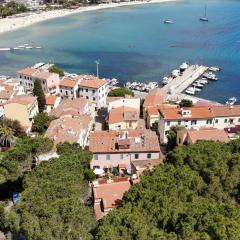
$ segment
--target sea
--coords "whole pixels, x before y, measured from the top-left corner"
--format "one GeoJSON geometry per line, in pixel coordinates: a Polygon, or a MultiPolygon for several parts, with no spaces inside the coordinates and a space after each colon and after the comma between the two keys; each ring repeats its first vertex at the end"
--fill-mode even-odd
{"type": "Polygon", "coordinates": [[[99,69],[99,75],[103,78],[117,78],[122,86],[127,81],[139,81],[143,82],[156,81],[161,84],[163,77],[174,69],[178,68],[181,63],[186,61],[193,64],[203,64],[209,66],[217,66],[222,69],[218,74],[219,80],[206,85],[197,96],[224,103],[230,97],[234,96],[240,99],[240,0],[179,0],[175,2],[156,3],[132,6],[128,6],[82,13],[46,21],[16,31],[0,34],[0,47],[15,47],[27,43],[34,46],[41,46],[42,49],[19,50],[6,52],[0,52],[0,75],[6,75],[15,76],[17,69],[32,65],[38,62],[47,62],[54,63],[68,72],[77,73],[96,74],[96,60],[100,60],[99,69]],[[202,22],[198,19],[204,15],[205,5],[207,9],[208,22],[202,22]],[[165,19],[171,19],[173,24],[163,24],[165,19]]]}

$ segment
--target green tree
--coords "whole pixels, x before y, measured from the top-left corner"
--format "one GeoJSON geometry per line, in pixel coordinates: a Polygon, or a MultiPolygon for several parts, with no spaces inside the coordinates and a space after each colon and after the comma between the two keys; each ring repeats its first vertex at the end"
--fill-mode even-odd
{"type": "Polygon", "coordinates": [[[179,130],[183,130],[184,128],[185,127],[181,126],[175,125],[177,126],[172,126],[169,131],[167,135],[167,141],[168,139],[167,146],[167,150],[169,151],[173,149],[176,145],[177,137],[177,133],[179,130]]]}
{"type": "Polygon", "coordinates": [[[34,83],[33,94],[33,95],[37,97],[38,105],[40,113],[41,112],[43,112],[45,108],[46,102],[45,97],[41,84],[40,80],[36,79],[34,83]]]}
{"type": "Polygon", "coordinates": [[[48,128],[51,122],[54,118],[49,116],[48,114],[44,112],[40,112],[39,114],[34,117],[34,121],[32,127],[32,131],[35,132],[41,133],[41,134],[45,132],[48,128]]]}
{"type": "Polygon", "coordinates": [[[1,146],[5,147],[9,147],[14,143],[15,139],[14,135],[14,131],[13,129],[9,127],[4,124],[5,125],[0,125],[0,142],[1,146]]]}
{"type": "Polygon", "coordinates": [[[134,95],[134,94],[131,90],[124,88],[121,87],[114,89],[109,92],[108,95],[110,97],[125,97],[125,95],[135,96],[134,95]]]}
{"type": "Polygon", "coordinates": [[[0,125],[4,125],[12,129],[14,133],[14,136],[18,137],[26,134],[25,133],[25,132],[20,123],[18,120],[14,120],[5,118],[2,120],[0,120],[0,125]]]}
{"type": "Polygon", "coordinates": [[[180,103],[179,104],[180,107],[192,107],[193,106],[193,102],[190,100],[186,99],[182,99],[180,103]]]}
{"type": "Polygon", "coordinates": [[[62,77],[64,76],[64,70],[54,65],[52,66],[47,70],[50,72],[58,74],[61,78],[62,77]]]}

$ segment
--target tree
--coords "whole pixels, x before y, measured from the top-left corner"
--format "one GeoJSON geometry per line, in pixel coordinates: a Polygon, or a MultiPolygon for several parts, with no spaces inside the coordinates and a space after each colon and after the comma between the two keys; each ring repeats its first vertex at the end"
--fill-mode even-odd
{"type": "Polygon", "coordinates": [[[168,142],[167,143],[167,150],[169,151],[173,149],[176,145],[177,137],[177,133],[179,130],[183,130],[185,128],[182,126],[175,125],[177,126],[172,126],[169,131],[167,135],[168,142]]]}
{"type": "Polygon", "coordinates": [[[0,125],[0,142],[1,146],[6,147],[10,147],[13,143],[15,140],[14,134],[14,130],[13,129],[9,127],[4,124],[2,125],[0,125]]]}
{"type": "Polygon", "coordinates": [[[45,132],[48,128],[51,122],[54,118],[49,116],[48,114],[44,112],[40,112],[39,114],[34,117],[34,121],[32,127],[32,131],[35,132],[41,133],[41,134],[45,132]]]}
{"type": "Polygon", "coordinates": [[[0,125],[4,125],[10,128],[12,128],[13,132],[14,132],[14,136],[17,137],[21,136],[26,134],[19,121],[18,120],[14,120],[5,118],[1,120],[0,121],[0,125]]]}
{"type": "Polygon", "coordinates": [[[50,72],[58,74],[61,78],[62,77],[64,76],[64,70],[54,65],[52,66],[47,70],[50,72]]]}
{"type": "Polygon", "coordinates": [[[125,95],[135,96],[134,95],[134,93],[130,90],[125,88],[119,87],[121,88],[118,88],[111,90],[108,94],[109,97],[125,97],[125,95]]]}
{"type": "Polygon", "coordinates": [[[179,104],[180,107],[192,107],[193,106],[193,102],[190,100],[186,99],[182,99],[180,103],[179,104]]]}
{"type": "Polygon", "coordinates": [[[43,112],[45,108],[46,102],[45,97],[41,84],[40,80],[36,79],[34,83],[33,94],[35,96],[37,96],[38,105],[40,113],[41,112],[43,112]]]}

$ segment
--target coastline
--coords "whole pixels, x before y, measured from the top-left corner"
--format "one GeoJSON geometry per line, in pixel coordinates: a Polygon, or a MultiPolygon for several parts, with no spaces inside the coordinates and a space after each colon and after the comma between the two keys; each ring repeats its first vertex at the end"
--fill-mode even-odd
{"type": "Polygon", "coordinates": [[[40,22],[66,16],[83,12],[94,11],[104,9],[119,7],[128,6],[140,5],[142,4],[161,3],[175,1],[177,0],[152,0],[150,1],[142,1],[126,2],[118,3],[102,4],[94,6],[82,7],[73,10],[71,9],[67,9],[55,10],[38,13],[33,12],[33,13],[23,17],[16,17],[10,18],[0,19],[0,34],[8,32],[17,30],[40,22]]]}

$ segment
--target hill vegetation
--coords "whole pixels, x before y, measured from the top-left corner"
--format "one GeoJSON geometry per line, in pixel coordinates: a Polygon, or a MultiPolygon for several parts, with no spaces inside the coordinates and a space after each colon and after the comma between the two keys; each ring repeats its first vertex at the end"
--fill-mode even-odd
{"type": "Polygon", "coordinates": [[[111,90],[108,94],[109,97],[125,97],[125,95],[134,96],[134,93],[130,90],[125,88],[119,87],[121,88],[118,88],[111,90]]]}
{"type": "Polygon", "coordinates": [[[26,8],[23,4],[17,3],[13,1],[9,2],[4,5],[0,4],[0,17],[5,18],[8,16],[15,15],[13,14],[23,13],[28,11],[27,6],[26,8]]]}

